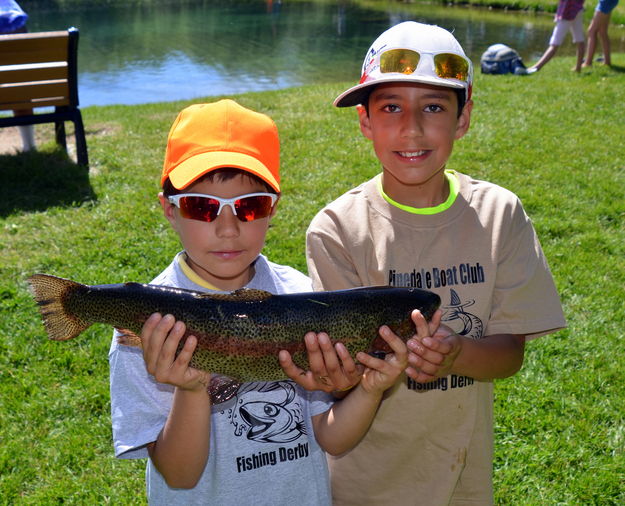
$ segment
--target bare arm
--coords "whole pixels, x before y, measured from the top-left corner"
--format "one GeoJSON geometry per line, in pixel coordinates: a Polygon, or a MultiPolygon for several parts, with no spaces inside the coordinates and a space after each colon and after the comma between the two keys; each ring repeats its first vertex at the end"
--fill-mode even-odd
{"type": "Polygon", "coordinates": [[[211,402],[206,390],[210,380],[210,374],[189,367],[189,361],[198,341],[193,337],[189,337],[178,357],[175,357],[177,346],[185,331],[183,322],[177,322],[169,315],[164,317],[154,314],[146,321],[141,334],[147,370],[158,382],[170,384],[176,387],[171,409],[164,427],[156,441],[148,445],[148,452],[155,466],[163,476],[169,486],[177,488],[193,488],[200,479],[209,455],[211,402]]]}
{"type": "Polygon", "coordinates": [[[358,353],[356,358],[365,368],[360,382],[344,399],[335,403],[331,409],[324,413],[313,417],[313,424],[316,439],[324,450],[333,455],[338,455],[353,448],[364,436],[368,430],[374,418],[385,391],[394,385],[403,372],[407,365],[407,348],[403,341],[392,333],[388,327],[383,327],[379,330],[381,335],[388,343],[394,352],[386,355],[385,359],[379,359],[362,352],[358,353]]]}
{"type": "Polygon", "coordinates": [[[209,452],[210,424],[210,399],[205,390],[195,391],[185,390],[176,388],[171,411],[164,427],[156,441],[148,445],[148,452],[155,466],[163,476],[169,486],[176,488],[193,488],[200,479],[208,458],[209,452]]]}

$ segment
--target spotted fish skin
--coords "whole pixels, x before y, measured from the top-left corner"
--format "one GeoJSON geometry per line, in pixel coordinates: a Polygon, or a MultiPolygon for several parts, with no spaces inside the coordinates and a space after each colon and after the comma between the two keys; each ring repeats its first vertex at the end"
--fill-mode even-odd
{"type": "Polygon", "coordinates": [[[108,324],[122,330],[122,343],[140,346],[139,335],[144,322],[153,313],[170,314],[186,324],[186,333],[181,343],[190,335],[197,336],[198,344],[190,363],[192,367],[230,377],[240,382],[277,380],[286,378],[276,357],[281,349],[288,350],[299,367],[307,369],[307,358],[303,335],[310,331],[328,333],[334,343],[342,342],[353,357],[359,351],[389,351],[387,345],[378,335],[379,326],[386,324],[404,340],[415,334],[410,314],[413,309],[419,309],[429,321],[440,304],[440,298],[434,293],[414,288],[366,287],[336,291],[273,295],[262,290],[243,289],[227,294],[197,292],[176,288],[134,283],[103,285],[87,285],[45,274],[35,274],[28,279],[33,296],[39,305],[44,324],[50,338],[56,340],[72,339],[94,323],[108,324]]]}

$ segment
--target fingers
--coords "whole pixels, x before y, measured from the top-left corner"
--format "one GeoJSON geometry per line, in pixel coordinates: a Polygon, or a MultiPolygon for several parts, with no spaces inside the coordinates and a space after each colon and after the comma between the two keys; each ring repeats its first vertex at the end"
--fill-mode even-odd
{"type": "Polygon", "coordinates": [[[285,350],[281,350],[278,355],[279,362],[281,367],[288,378],[294,381],[305,388],[307,387],[301,383],[301,382],[306,374],[306,372],[294,363],[291,356],[289,352],[285,350]]]}
{"type": "Polygon", "coordinates": [[[295,364],[289,352],[285,350],[281,350],[278,355],[280,365],[287,377],[305,389],[311,391],[320,389],[318,384],[320,380],[318,374],[316,377],[313,372],[304,370],[295,364]]]}
{"type": "Polygon", "coordinates": [[[437,310],[432,317],[429,324],[419,310],[414,310],[411,315],[416,329],[416,335],[412,338],[408,340],[407,345],[410,352],[410,363],[416,367],[420,367],[421,363],[414,355],[416,355],[424,361],[437,365],[441,364],[451,349],[451,344],[443,339],[432,337],[436,335],[443,338],[443,333],[439,331],[442,314],[442,310],[437,310]]]}
{"type": "Polygon", "coordinates": [[[343,371],[346,375],[354,381],[350,381],[351,386],[356,382],[361,375],[363,371],[363,366],[356,363],[345,346],[345,345],[341,343],[336,343],[335,348],[336,352],[342,364],[343,371]]]}
{"type": "MultiPolygon", "coordinates": [[[[339,356],[338,351],[333,345],[328,335],[324,333],[319,333],[318,338],[319,347],[323,358],[323,363],[317,364],[320,367],[316,367],[311,362],[311,371],[320,377],[323,383],[339,384],[343,381],[344,375],[349,374],[344,368],[339,356]],[[325,380],[326,376],[329,379],[325,380]]],[[[351,363],[350,369],[353,371],[355,368],[355,364],[344,347],[341,348],[342,345],[338,345],[344,358],[351,363]]]]}
{"type": "Polygon", "coordinates": [[[445,355],[441,353],[429,350],[428,348],[418,343],[409,342],[408,345],[411,352],[408,357],[408,363],[415,371],[433,377],[439,370],[445,359],[445,355]]]}
{"type": "Polygon", "coordinates": [[[311,372],[319,376],[323,376],[327,374],[326,370],[329,364],[326,363],[326,359],[330,362],[332,367],[336,368],[338,361],[333,348],[327,334],[320,334],[318,335],[312,332],[308,332],[304,337],[305,342],[308,354],[309,365],[311,372]]]}
{"type": "Polygon", "coordinates": [[[399,337],[387,326],[382,326],[379,330],[380,335],[387,343],[393,352],[388,354],[383,358],[377,358],[367,353],[357,353],[357,360],[367,367],[383,372],[390,372],[390,367],[404,369],[408,363],[408,349],[403,340],[399,337]]]}
{"type": "Polygon", "coordinates": [[[457,337],[451,329],[441,324],[442,314],[441,310],[436,311],[428,323],[419,311],[415,310],[411,315],[416,329],[416,334],[406,342],[409,351],[408,360],[409,366],[406,370],[407,376],[419,382],[428,382],[442,375],[448,374],[458,352],[455,336],[457,337]]]}
{"type": "Polygon", "coordinates": [[[329,336],[325,333],[308,332],[304,337],[310,370],[305,371],[294,363],[291,356],[286,350],[282,350],[278,356],[281,367],[288,377],[307,390],[320,390],[328,392],[347,389],[355,385],[359,380],[362,373],[363,367],[355,362],[344,345],[339,343],[333,345],[329,336]]]}
{"type": "Polygon", "coordinates": [[[408,351],[406,345],[403,340],[394,333],[388,326],[385,325],[380,328],[379,333],[380,335],[389,345],[392,351],[397,355],[407,355],[408,351]]]}
{"type": "Polygon", "coordinates": [[[416,332],[416,337],[420,339],[420,340],[426,337],[431,335],[430,327],[426,319],[418,309],[414,309],[411,314],[411,317],[415,326],[416,332]]]}
{"type": "MultiPolygon", "coordinates": [[[[161,332],[156,332],[157,327],[163,328],[167,322],[159,313],[154,313],[147,319],[142,328],[141,334],[142,348],[147,370],[152,374],[156,369],[156,365],[164,337],[161,332]]],[[[171,321],[171,326],[173,326],[173,321],[171,321]]],[[[168,332],[169,328],[165,330],[168,332]]]]}
{"type": "Polygon", "coordinates": [[[154,376],[157,380],[163,382],[167,380],[166,376],[171,372],[175,373],[186,369],[197,344],[197,340],[194,336],[187,339],[180,353],[176,356],[179,344],[185,333],[186,327],[183,322],[177,322],[172,315],[162,316],[156,312],[148,318],[142,329],[141,336],[143,344],[144,356],[148,372],[154,376]]]}
{"type": "Polygon", "coordinates": [[[436,310],[431,319],[428,325],[429,329],[430,335],[434,335],[439,327],[441,323],[443,313],[441,309],[437,309],[439,310],[436,310]]]}
{"type": "Polygon", "coordinates": [[[408,377],[409,377],[417,382],[422,383],[426,383],[435,380],[436,376],[426,373],[415,367],[408,366],[405,371],[408,377]]]}

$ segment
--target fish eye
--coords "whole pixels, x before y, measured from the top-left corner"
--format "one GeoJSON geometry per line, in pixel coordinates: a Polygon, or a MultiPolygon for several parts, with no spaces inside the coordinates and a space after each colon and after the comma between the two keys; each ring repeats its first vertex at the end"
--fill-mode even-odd
{"type": "Polygon", "coordinates": [[[266,404],[264,407],[264,413],[269,416],[274,416],[278,414],[278,408],[275,406],[271,404],[266,404]]]}

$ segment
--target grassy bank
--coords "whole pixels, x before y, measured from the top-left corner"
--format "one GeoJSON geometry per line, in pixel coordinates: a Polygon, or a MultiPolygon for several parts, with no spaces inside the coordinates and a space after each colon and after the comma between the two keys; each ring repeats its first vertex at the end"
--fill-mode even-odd
{"type": "MultiPolygon", "coordinates": [[[[517,376],[496,383],[496,495],[498,504],[624,504],[625,435],[624,312],[625,149],[622,138],[621,104],[625,102],[625,54],[615,54],[613,70],[598,66],[579,75],[570,72],[572,58],[558,58],[533,77],[476,75],[474,121],[469,135],[459,142],[448,166],[513,189],[522,199],[537,229],[561,294],[570,328],[528,344],[526,364],[517,376]]],[[[87,175],[49,145],[39,153],[0,157],[3,180],[0,196],[0,504],[139,504],[143,499],[143,462],[116,461],[112,454],[109,408],[107,352],[111,335],[110,327],[96,326],[71,343],[48,342],[24,281],[33,272],[47,272],[91,284],[151,280],[179,249],[175,236],[159,213],[156,195],[167,131],[177,112],[190,101],[126,107],[92,107],[84,110],[92,170],[87,175]]],[[[267,254],[276,261],[305,269],[303,250],[305,227],[319,207],[379,171],[369,144],[358,134],[354,111],[333,109],[329,103],[344,86],[326,85],[238,96],[241,103],[272,115],[280,128],[283,147],[284,197],[268,239],[267,254]]]]}

